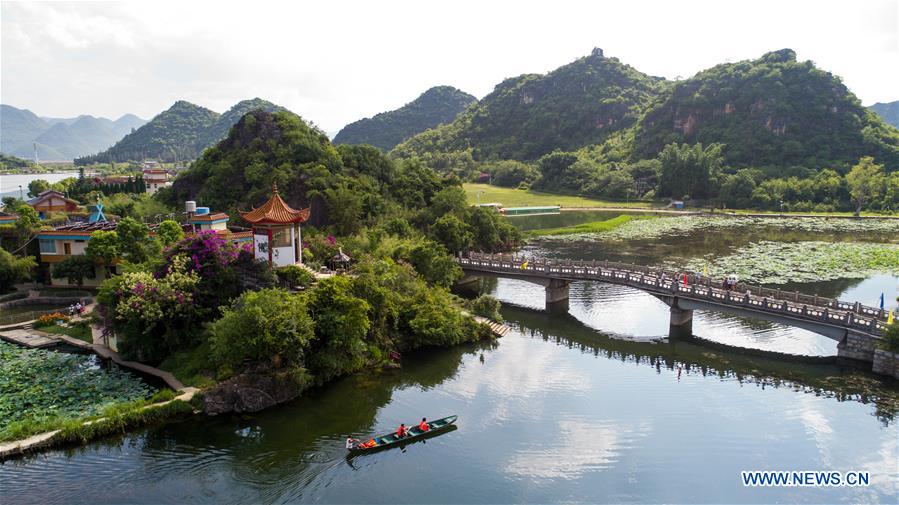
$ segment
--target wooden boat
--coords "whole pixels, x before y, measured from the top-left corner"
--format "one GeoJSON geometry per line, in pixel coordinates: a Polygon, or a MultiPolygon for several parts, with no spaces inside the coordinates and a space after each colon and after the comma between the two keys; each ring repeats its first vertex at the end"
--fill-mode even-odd
{"type": "Polygon", "coordinates": [[[393,447],[403,446],[418,441],[451,431],[457,428],[455,424],[458,416],[454,415],[428,422],[429,431],[421,431],[417,425],[409,426],[409,436],[400,438],[394,433],[381,436],[373,437],[377,445],[365,448],[357,447],[349,450],[350,455],[354,455],[374,452],[393,447]]]}

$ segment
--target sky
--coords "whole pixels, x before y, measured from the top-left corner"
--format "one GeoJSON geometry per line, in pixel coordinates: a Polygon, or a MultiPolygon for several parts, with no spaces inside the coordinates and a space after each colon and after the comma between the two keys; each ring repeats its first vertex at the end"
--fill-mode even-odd
{"type": "Polygon", "coordinates": [[[0,2],[0,102],[52,117],[70,117],[85,114],[114,118],[130,112],[148,120],[181,98],[222,113],[241,99],[260,97],[289,108],[332,134],[349,122],[402,106],[433,85],[451,85],[481,98],[503,79],[525,73],[544,73],[586,55],[596,47],[643,72],[672,79],[688,77],[718,63],[756,58],[766,52],[788,47],[796,51],[800,60],[809,60],[840,77],[865,105],[899,100],[899,0],[607,1],[524,0],[382,1],[270,2],[266,1],[216,2],[158,0],[135,2],[0,2]]]}

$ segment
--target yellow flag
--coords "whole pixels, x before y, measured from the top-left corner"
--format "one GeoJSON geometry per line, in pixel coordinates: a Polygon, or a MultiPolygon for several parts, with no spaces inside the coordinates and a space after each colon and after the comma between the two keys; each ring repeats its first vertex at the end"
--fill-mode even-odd
{"type": "Polygon", "coordinates": [[[521,264],[521,269],[523,270],[527,268],[528,262],[529,261],[526,261],[521,264]]]}
{"type": "Polygon", "coordinates": [[[891,309],[888,314],[887,324],[893,324],[893,320],[894,320],[893,316],[893,312],[891,309]]]}
{"type": "Polygon", "coordinates": [[[709,275],[708,263],[704,265],[703,275],[704,277],[708,277],[709,275]]]}

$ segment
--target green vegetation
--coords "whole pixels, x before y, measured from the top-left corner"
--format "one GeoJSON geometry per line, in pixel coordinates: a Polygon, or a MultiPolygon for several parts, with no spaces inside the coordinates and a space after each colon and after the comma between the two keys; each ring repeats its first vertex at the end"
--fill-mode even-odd
{"type": "MultiPolygon", "coordinates": [[[[40,331],[51,334],[60,334],[69,336],[83,341],[89,343],[93,343],[93,339],[90,326],[85,320],[65,326],[55,324],[39,327],[40,331]]],[[[35,328],[39,328],[36,324],[35,328]]]]}
{"type": "Polygon", "coordinates": [[[0,247],[0,294],[10,292],[15,284],[31,278],[31,271],[37,264],[34,258],[30,256],[22,257],[17,257],[0,247]]]}
{"type": "Polygon", "coordinates": [[[95,263],[94,259],[88,256],[80,255],[82,256],[70,256],[52,266],[52,276],[59,279],[63,278],[67,279],[70,284],[74,284],[81,287],[85,278],[91,277],[95,272],[95,263]]]}
{"type": "Polygon", "coordinates": [[[692,200],[691,204],[769,210],[832,212],[870,210],[890,213],[899,209],[899,132],[863,106],[836,76],[816,68],[812,62],[797,62],[793,51],[787,49],[766,54],[755,60],[719,65],[680,82],[657,81],[597,52],[543,76],[529,75],[508,80],[453,122],[424,132],[397,146],[391,153],[400,158],[416,158],[442,173],[454,173],[467,180],[478,180],[485,171],[497,186],[530,188],[555,194],[576,194],[595,198],[652,200],[659,196],[692,200]],[[885,167],[882,177],[873,178],[868,198],[851,198],[848,174],[853,165],[885,167]]]}
{"type": "Polygon", "coordinates": [[[464,187],[468,204],[477,204],[479,199],[481,204],[490,203],[500,203],[505,207],[550,206],[558,205],[565,208],[649,208],[653,205],[649,202],[641,201],[622,202],[567,195],[546,193],[534,190],[524,190],[498,187],[485,184],[465,183],[464,187]]]}
{"type": "Polygon", "coordinates": [[[765,241],[746,245],[728,256],[713,258],[696,258],[687,263],[687,270],[702,271],[707,265],[711,276],[720,278],[726,275],[736,275],[741,281],[758,284],[782,284],[790,282],[810,282],[846,278],[865,278],[877,273],[899,274],[899,244],[885,244],[845,242],[834,243],[826,242],[780,242],[765,241]]]}
{"type": "Polygon", "coordinates": [[[95,163],[112,163],[152,159],[165,162],[193,160],[201,154],[203,150],[221,140],[238,120],[251,110],[265,110],[271,112],[287,110],[268,102],[257,98],[240,102],[223,115],[185,101],[178,101],[172,107],[156,116],[152,120],[126,136],[105,151],[98,154],[76,158],[75,165],[89,165],[95,163]]]}
{"type": "Polygon", "coordinates": [[[533,160],[556,149],[573,150],[587,145],[600,143],[615,132],[635,125],[641,113],[666,85],[662,80],[645,75],[613,58],[605,58],[601,50],[595,49],[591,55],[559,68],[546,75],[527,74],[505,80],[476,105],[462,114],[452,123],[429,130],[398,145],[393,152],[400,157],[418,156],[431,166],[439,169],[440,154],[466,153],[476,161],[495,159],[533,160]]]}
{"type": "Polygon", "coordinates": [[[590,222],[568,227],[532,230],[526,233],[531,236],[577,235],[588,234],[602,233],[610,231],[622,226],[634,220],[655,219],[657,216],[642,216],[622,215],[608,220],[590,222]]]}
{"type": "Polygon", "coordinates": [[[105,370],[92,366],[93,357],[33,349],[26,349],[0,341],[0,440],[16,439],[21,435],[21,426],[73,419],[100,414],[110,404],[146,398],[152,393],[149,387],[129,374],[117,368],[105,370]]]}
{"type": "Polygon", "coordinates": [[[502,322],[503,319],[500,313],[501,303],[495,298],[489,295],[482,294],[471,300],[466,301],[466,306],[470,311],[476,315],[481,316],[496,322],[502,322]]]}
{"type": "Polygon", "coordinates": [[[305,268],[295,265],[290,265],[284,267],[278,268],[275,272],[278,278],[290,284],[291,287],[298,288],[307,288],[313,283],[314,277],[312,273],[305,268]]]}
{"type": "Polygon", "coordinates": [[[40,173],[48,171],[44,166],[38,165],[31,161],[2,153],[0,153],[0,173],[6,173],[10,174],[21,173],[40,173]]]}
{"type": "Polygon", "coordinates": [[[620,240],[625,241],[658,239],[663,237],[683,235],[704,229],[739,228],[752,228],[767,227],[784,230],[798,230],[812,232],[840,232],[860,234],[896,235],[899,231],[899,219],[870,219],[860,220],[823,218],[782,218],[687,216],[679,216],[647,220],[637,220],[628,222],[621,226],[603,234],[603,240],[620,240]]]}
{"type": "Polygon", "coordinates": [[[881,348],[894,353],[899,353],[899,324],[895,323],[887,325],[883,333],[882,338],[878,343],[881,348]]]}
{"type": "Polygon", "coordinates": [[[362,119],[346,125],[334,138],[334,144],[369,144],[386,151],[393,149],[396,145],[418,133],[451,121],[460,113],[476,101],[475,97],[449,86],[437,86],[429,89],[413,101],[396,110],[380,113],[371,118],[362,119]]]}

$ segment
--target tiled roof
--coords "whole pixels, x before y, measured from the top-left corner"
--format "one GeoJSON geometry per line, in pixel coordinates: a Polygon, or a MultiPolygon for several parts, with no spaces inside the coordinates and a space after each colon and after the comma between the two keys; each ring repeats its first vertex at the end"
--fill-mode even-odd
{"type": "Polygon", "coordinates": [[[41,192],[38,196],[26,201],[29,205],[33,206],[48,198],[55,197],[61,198],[68,203],[71,203],[76,205],[80,205],[80,203],[74,200],[67,198],[63,193],[53,190],[48,190],[41,192]]]}
{"type": "Polygon", "coordinates": [[[198,215],[194,215],[190,217],[190,222],[205,221],[216,221],[224,219],[229,219],[228,215],[222,212],[217,212],[213,213],[198,215]]]}
{"type": "Polygon", "coordinates": [[[241,213],[242,217],[248,222],[256,224],[276,224],[301,223],[308,220],[310,213],[310,208],[299,210],[294,209],[288,206],[280,196],[277,189],[277,186],[273,184],[272,191],[272,197],[264,204],[260,207],[245,213],[241,213]]]}

